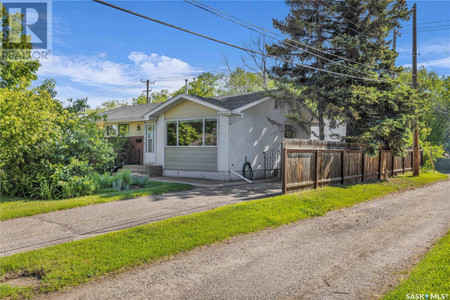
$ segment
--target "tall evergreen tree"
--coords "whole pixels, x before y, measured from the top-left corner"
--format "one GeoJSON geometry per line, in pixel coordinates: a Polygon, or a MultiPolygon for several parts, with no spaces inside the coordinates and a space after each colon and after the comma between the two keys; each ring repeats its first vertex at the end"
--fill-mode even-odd
{"type": "Polygon", "coordinates": [[[320,122],[320,138],[323,139],[323,117],[330,118],[332,127],[337,119],[347,124],[347,140],[368,143],[374,151],[383,143],[399,153],[405,149],[409,134],[410,123],[417,107],[417,94],[398,80],[392,80],[393,74],[402,70],[395,66],[396,53],[390,49],[389,33],[395,28],[400,26],[399,21],[410,17],[405,0],[344,0],[337,2],[329,0],[298,0],[286,2],[292,8],[285,21],[274,20],[274,26],[290,36],[290,39],[313,46],[327,53],[319,52],[306,48],[311,53],[306,53],[291,46],[294,42],[272,45],[269,49],[273,54],[293,62],[272,68],[273,75],[288,83],[289,87],[300,91],[292,98],[295,103],[311,102],[316,109],[320,122]],[[300,62],[309,66],[368,79],[358,79],[300,67],[294,62],[300,62]]]}
{"type": "MultiPolygon", "coordinates": [[[[319,120],[319,136],[322,141],[324,137],[325,118],[333,118],[326,106],[329,102],[326,91],[327,86],[325,73],[318,70],[301,67],[295,63],[307,64],[313,68],[321,69],[326,68],[329,56],[323,54],[320,50],[329,50],[330,40],[338,25],[334,16],[327,11],[324,6],[315,1],[290,0],[286,1],[291,10],[285,20],[273,20],[274,27],[290,37],[283,42],[269,47],[268,52],[291,63],[285,62],[272,68],[271,75],[281,83],[278,97],[287,101],[292,113],[288,116],[292,122],[298,124],[302,122],[301,113],[304,103],[310,103],[316,109],[319,120]],[[306,52],[300,43],[309,45],[319,50],[308,48],[306,52]]],[[[325,0],[328,6],[333,0],[325,0]]]]}

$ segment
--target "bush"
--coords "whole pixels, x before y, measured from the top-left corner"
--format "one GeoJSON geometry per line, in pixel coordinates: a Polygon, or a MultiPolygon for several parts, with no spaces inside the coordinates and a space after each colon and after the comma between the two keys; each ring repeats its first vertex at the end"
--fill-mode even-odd
{"type": "Polygon", "coordinates": [[[37,88],[29,89],[25,87],[12,90],[0,88],[0,190],[1,194],[12,196],[31,197],[46,199],[59,199],[91,194],[99,187],[101,182],[95,172],[102,172],[109,171],[113,168],[116,155],[113,145],[104,138],[104,132],[97,124],[99,118],[95,112],[91,113],[86,112],[87,104],[86,99],[71,101],[70,105],[65,107],[58,101],[52,98],[51,83],[37,88]]]}
{"type": "Polygon", "coordinates": [[[46,199],[55,199],[68,198],[91,194],[95,192],[99,187],[98,181],[96,178],[96,174],[92,166],[87,163],[73,158],[68,165],[59,164],[51,166],[50,171],[51,174],[49,178],[42,176],[40,185],[38,189],[35,189],[31,196],[46,199]]]}
{"type": "Polygon", "coordinates": [[[150,181],[149,177],[145,176],[133,176],[131,182],[132,185],[137,185],[141,187],[142,187],[146,186],[149,182],[150,181]]]}
{"type": "Polygon", "coordinates": [[[121,171],[115,174],[112,178],[112,187],[117,190],[128,190],[131,184],[131,171],[129,170],[121,170],[121,171]]]}

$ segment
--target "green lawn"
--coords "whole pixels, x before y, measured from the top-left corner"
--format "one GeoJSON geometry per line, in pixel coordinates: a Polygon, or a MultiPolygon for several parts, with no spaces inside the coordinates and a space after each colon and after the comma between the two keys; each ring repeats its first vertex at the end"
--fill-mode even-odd
{"type": "Polygon", "coordinates": [[[408,294],[413,295],[422,294],[426,297],[425,295],[429,295],[426,299],[449,299],[450,289],[450,231],[445,237],[440,240],[437,244],[415,268],[412,271],[409,277],[398,286],[398,287],[383,298],[384,300],[399,299],[407,299],[408,294]],[[438,298],[434,295],[439,295],[438,298]]]}
{"type": "Polygon", "coordinates": [[[67,199],[55,200],[39,200],[15,197],[3,196],[0,197],[0,220],[4,220],[28,216],[61,210],[101,203],[135,198],[143,196],[159,194],[165,193],[171,191],[180,191],[193,188],[191,185],[176,183],[150,181],[144,188],[138,189],[133,189],[125,191],[118,191],[111,189],[103,190],[95,194],[91,195],[67,199]]]}
{"type": "Polygon", "coordinates": [[[417,178],[404,176],[385,182],[335,187],[328,187],[321,189],[251,201],[222,207],[208,211],[174,218],[82,240],[17,254],[0,259],[0,281],[26,274],[38,274],[41,280],[40,286],[10,286],[6,284],[0,285],[0,293],[4,298],[31,297],[36,294],[54,291],[88,282],[108,273],[118,272],[145,263],[152,262],[165,257],[200,246],[222,241],[234,236],[257,231],[269,227],[275,227],[302,219],[322,215],[329,211],[349,206],[385,195],[389,193],[447,178],[447,176],[439,173],[426,173],[417,178]]]}

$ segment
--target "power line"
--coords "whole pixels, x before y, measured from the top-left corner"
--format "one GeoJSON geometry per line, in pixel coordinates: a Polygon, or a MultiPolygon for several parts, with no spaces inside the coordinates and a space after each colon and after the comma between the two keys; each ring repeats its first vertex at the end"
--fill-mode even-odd
{"type": "MultiPolygon", "coordinates": [[[[373,66],[351,60],[347,58],[331,53],[329,53],[315,47],[300,42],[296,40],[286,38],[282,35],[246,21],[230,14],[222,11],[196,0],[192,0],[192,1],[201,5],[207,8],[215,11],[226,16],[217,15],[221,17],[231,21],[235,23],[250,29],[251,30],[255,31],[254,29],[235,21],[225,17],[228,16],[248,25],[259,29],[263,31],[283,38],[289,41],[297,44],[317,51],[325,54],[339,58],[352,63],[357,64],[373,69],[375,69],[391,73],[402,73],[397,71],[391,71],[373,66]]],[[[325,59],[330,60],[317,54],[312,53],[304,49],[301,49],[306,52],[325,59]]],[[[268,36],[273,39],[278,39],[260,32],[258,32],[264,35],[268,36]]],[[[368,74],[359,70],[357,70],[361,73],[368,74]]],[[[184,1],[189,3],[189,1],[185,0],[184,1]]],[[[348,68],[355,69],[347,66],[348,68]]],[[[200,7],[196,5],[192,4],[198,7],[200,7]]],[[[205,10],[205,8],[201,8],[205,10]]],[[[212,13],[217,14],[213,12],[212,13]]]]}
{"type": "Polygon", "coordinates": [[[435,21],[429,22],[424,22],[418,23],[418,25],[427,24],[443,23],[448,22],[450,23],[450,19],[446,19],[448,20],[435,21]]]}
{"type": "MultiPolygon", "coordinates": [[[[371,74],[346,65],[344,65],[340,62],[336,61],[333,61],[333,60],[312,52],[308,51],[309,50],[299,48],[299,47],[292,44],[287,43],[287,42],[275,37],[268,35],[261,31],[255,29],[251,27],[227,17],[228,16],[221,15],[207,8],[192,2],[188,0],[182,0],[185,2],[215,15],[228,20],[234,23],[244,27],[248,29],[263,35],[271,38],[292,47],[294,47],[299,50],[303,51],[317,57],[324,59],[333,63],[338,64],[344,67],[360,73],[362,74],[371,76],[371,74]]],[[[193,0],[195,2],[201,3],[202,5],[207,6],[207,5],[197,1],[193,0]]]]}
{"type": "Polygon", "coordinates": [[[288,63],[292,63],[302,67],[327,73],[335,75],[364,80],[370,81],[381,82],[390,82],[390,80],[377,79],[361,77],[347,74],[340,73],[328,70],[310,66],[298,63],[284,59],[271,55],[250,49],[233,44],[211,37],[177,26],[154,18],[149,17],[127,9],[117,6],[101,0],[93,0],[93,1],[130,14],[152,21],[169,27],[207,39],[215,42],[235,48],[244,51],[267,57],[268,57],[288,63]]]}

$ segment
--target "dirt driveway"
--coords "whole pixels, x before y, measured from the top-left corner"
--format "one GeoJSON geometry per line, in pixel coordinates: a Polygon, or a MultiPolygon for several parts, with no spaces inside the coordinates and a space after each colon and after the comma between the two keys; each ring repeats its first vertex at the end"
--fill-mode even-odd
{"type": "Polygon", "coordinates": [[[94,236],[105,233],[174,217],[212,209],[221,206],[261,198],[279,195],[281,191],[281,183],[277,181],[271,181],[263,180],[252,184],[225,186],[213,188],[199,188],[187,191],[139,198],[93,205],[27,217],[8,220],[0,222],[0,257],[39,248],[94,236]]]}
{"type": "Polygon", "coordinates": [[[226,242],[175,256],[169,260],[141,267],[120,275],[107,277],[92,283],[72,289],[65,293],[44,297],[52,299],[347,299],[376,299],[388,289],[395,285],[400,275],[399,271],[407,270],[441,237],[450,229],[450,180],[419,189],[411,190],[360,204],[353,207],[331,212],[324,216],[300,221],[290,225],[234,238],[226,242]]]}

